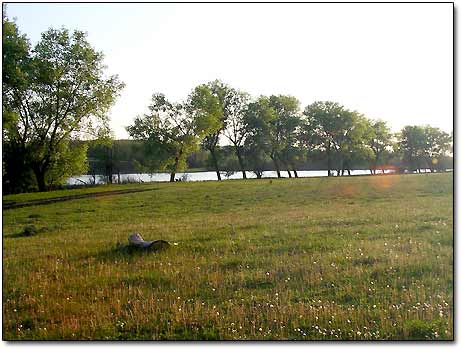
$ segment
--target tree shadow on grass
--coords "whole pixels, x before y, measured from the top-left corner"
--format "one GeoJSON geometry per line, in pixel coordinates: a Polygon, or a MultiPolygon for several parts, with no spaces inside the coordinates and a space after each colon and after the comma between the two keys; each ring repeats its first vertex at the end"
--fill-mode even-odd
{"type": "Polygon", "coordinates": [[[36,236],[36,235],[48,232],[52,231],[51,230],[51,229],[47,227],[42,227],[38,228],[33,225],[27,225],[20,231],[12,234],[6,235],[4,235],[4,238],[19,238],[36,236]]]}

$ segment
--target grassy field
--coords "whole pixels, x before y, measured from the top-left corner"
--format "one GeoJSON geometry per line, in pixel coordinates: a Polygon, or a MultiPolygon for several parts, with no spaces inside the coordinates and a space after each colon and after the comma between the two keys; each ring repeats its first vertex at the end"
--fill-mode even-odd
{"type": "MultiPolygon", "coordinates": [[[[145,192],[82,199],[3,211],[3,339],[154,339],[158,340],[217,339],[379,340],[386,339],[453,339],[453,174],[422,174],[363,177],[243,180],[217,182],[169,183],[115,186],[93,189],[89,191],[131,188],[152,188],[145,192]],[[168,250],[154,253],[129,253],[124,247],[131,232],[139,232],[146,239],[164,239],[176,244],[168,250]],[[41,232],[32,236],[21,236],[22,228],[33,223],[41,232]],[[236,236],[232,238],[230,224],[234,224],[236,236]]],[[[4,202],[52,197],[53,193],[3,197],[4,202]]],[[[73,195],[77,191],[69,190],[54,195],[73,195]]]]}

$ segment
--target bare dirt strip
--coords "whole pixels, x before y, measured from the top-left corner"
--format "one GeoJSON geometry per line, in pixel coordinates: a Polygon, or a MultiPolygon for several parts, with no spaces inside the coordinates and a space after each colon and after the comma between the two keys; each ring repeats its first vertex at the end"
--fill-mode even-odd
{"type": "Polygon", "coordinates": [[[109,196],[134,193],[149,191],[158,190],[158,188],[150,188],[148,189],[135,189],[117,190],[104,192],[100,192],[80,194],[73,195],[62,197],[51,198],[43,199],[31,200],[19,202],[14,202],[2,203],[3,210],[32,206],[52,204],[58,202],[89,198],[96,197],[109,196]]]}

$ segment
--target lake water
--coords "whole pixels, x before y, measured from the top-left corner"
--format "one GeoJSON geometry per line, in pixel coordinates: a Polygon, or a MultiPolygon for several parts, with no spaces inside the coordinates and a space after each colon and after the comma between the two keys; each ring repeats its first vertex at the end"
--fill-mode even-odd
{"type": "MultiPolygon", "coordinates": [[[[141,174],[120,174],[120,182],[168,182],[170,178],[170,173],[162,173],[148,174],[145,173],[141,174]]],[[[212,171],[208,171],[206,172],[195,172],[177,173],[175,178],[187,181],[204,181],[217,180],[216,172],[212,171]]],[[[93,177],[90,175],[81,175],[83,176],[72,177],[67,180],[67,185],[76,185],[93,184],[93,177]]],[[[299,177],[323,177],[327,176],[327,170],[311,170],[307,171],[297,171],[299,177]]],[[[229,176],[226,176],[225,172],[221,172],[221,176],[223,180],[234,179],[242,179],[243,177],[241,172],[236,172],[229,176]]],[[[371,171],[367,170],[352,170],[350,175],[369,175],[371,171]]],[[[276,171],[263,171],[263,178],[277,177],[276,171]]],[[[105,184],[105,176],[96,176],[96,184],[105,184]]],[[[246,171],[247,178],[256,178],[256,175],[252,172],[246,171]]],[[[288,176],[287,171],[281,171],[282,177],[287,178],[288,176]]],[[[113,178],[114,183],[118,183],[118,177],[116,174],[113,178]]],[[[393,173],[393,170],[385,170],[385,173],[393,173]]],[[[381,171],[377,171],[377,173],[381,173],[381,171]]]]}

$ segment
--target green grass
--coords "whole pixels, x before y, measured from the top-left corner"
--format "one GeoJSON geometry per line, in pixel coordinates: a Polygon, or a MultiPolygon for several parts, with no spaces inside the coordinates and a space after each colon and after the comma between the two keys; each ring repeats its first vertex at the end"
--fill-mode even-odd
{"type": "MultiPolygon", "coordinates": [[[[75,200],[3,211],[3,339],[316,339],[453,339],[453,174],[425,174],[419,175],[268,180],[238,180],[218,182],[192,182],[124,185],[123,188],[158,188],[153,191],[75,200]],[[138,231],[146,239],[164,239],[177,244],[166,251],[154,253],[128,253],[119,246],[127,244],[127,236],[138,231]],[[20,236],[24,226],[36,225],[38,234],[30,236],[20,236]],[[236,237],[231,240],[229,223],[235,225],[236,237]]],[[[28,200],[54,195],[73,195],[76,189],[57,193],[25,194],[28,200]]],[[[114,185],[90,190],[121,189],[114,185]]]]}

